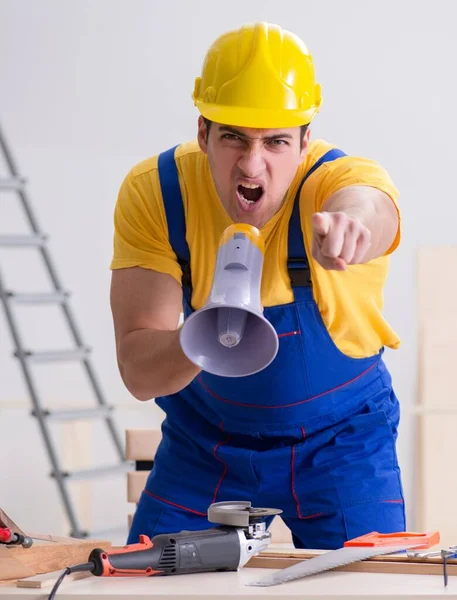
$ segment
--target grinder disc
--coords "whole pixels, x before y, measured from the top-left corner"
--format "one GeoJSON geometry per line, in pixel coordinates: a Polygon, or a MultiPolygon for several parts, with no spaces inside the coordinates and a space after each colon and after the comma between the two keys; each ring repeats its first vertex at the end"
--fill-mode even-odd
{"type": "Polygon", "coordinates": [[[215,503],[210,506],[208,510],[208,520],[214,523],[238,527],[247,527],[252,523],[264,520],[268,517],[282,513],[283,510],[271,508],[260,508],[252,507],[251,502],[247,501],[228,501],[215,503]]]}

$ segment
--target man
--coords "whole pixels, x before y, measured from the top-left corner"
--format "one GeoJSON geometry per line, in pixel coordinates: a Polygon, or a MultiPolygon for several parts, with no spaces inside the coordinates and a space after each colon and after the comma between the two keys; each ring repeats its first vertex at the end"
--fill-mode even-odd
{"type": "Polygon", "coordinates": [[[111,300],[120,372],[127,388],[139,401],[154,398],[167,415],[162,426],[163,438],[130,531],[129,544],[137,540],[139,535],[207,528],[206,510],[213,501],[250,500],[253,506],[280,508],[297,547],[337,548],[347,539],[372,531],[405,531],[403,496],[395,446],[400,411],[382,355],[385,345],[395,349],[400,341],[380,314],[389,255],[399,243],[398,193],[384,169],[371,160],[349,156],[322,140],[311,141],[309,125],[322,103],[311,56],[299,38],[275,25],[260,23],[223,34],[208,50],[201,77],[196,79],[193,100],[200,112],[197,141],[181,145],[134,167],[123,182],[115,211],[115,233],[111,300]],[[257,374],[239,378],[220,377],[202,371],[185,356],[179,343],[179,319],[183,301],[185,317],[203,306],[210,292],[219,242],[225,228],[235,221],[257,226],[266,244],[261,291],[264,314],[278,332],[280,347],[274,362],[257,374]]]}

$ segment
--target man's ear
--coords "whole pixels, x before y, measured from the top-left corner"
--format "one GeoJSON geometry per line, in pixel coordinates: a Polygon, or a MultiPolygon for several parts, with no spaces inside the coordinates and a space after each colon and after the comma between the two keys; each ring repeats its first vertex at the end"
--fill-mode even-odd
{"type": "Polygon", "coordinates": [[[203,153],[207,153],[207,134],[208,136],[207,126],[202,116],[199,116],[198,121],[198,131],[197,138],[199,146],[203,153]]]}
{"type": "Polygon", "coordinates": [[[301,149],[301,153],[300,153],[302,160],[305,158],[308,151],[308,149],[310,141],[310,136],[311,132],[309,127],[308,127],[303,138],[302,146],[301,149]]]}

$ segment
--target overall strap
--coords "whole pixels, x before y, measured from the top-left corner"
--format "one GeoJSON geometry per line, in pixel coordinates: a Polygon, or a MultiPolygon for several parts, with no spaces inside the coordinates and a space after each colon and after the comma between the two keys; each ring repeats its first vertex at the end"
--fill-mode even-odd
{"type": "Polygon", "coordinates": [[[305,248],[300,218],[300,195],[303,185],[312,174],[325,162],[330,162],[346,155],[344,152],[338,149],[331,149],[318,160],[305,175],[301,181],[294,200],[294,204],[292,214],[289,222],[288,241],[288,269],[292,287],[311,287],[311,277],[310,270],[305,248]]]}
{"type": "Polygon", "coordinates": [[[190,304],[191,290],[190,255],[189,248],[186,239],[186,223],[183,202],[175,158],[175,151],[177,146],[174,147],[160,154],[158,158],[158,169],[164,208],[168,227],[168,232],[170,244],[176,255],[183,273],[182,279],[183,293],[190,304]]]}

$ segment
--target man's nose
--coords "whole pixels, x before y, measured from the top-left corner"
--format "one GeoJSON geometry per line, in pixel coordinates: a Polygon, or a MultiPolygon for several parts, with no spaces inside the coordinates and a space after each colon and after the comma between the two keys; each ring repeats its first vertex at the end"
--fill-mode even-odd
{"type": "Polygon", "coordinates": [[[243,173],[248,177],[253,178],[259,174],[264,170],[265,164],[263,155],[262,148],[258,146],[251,146],[244,151],[240,157],[238,162],[238,166],[243,173]]]}

